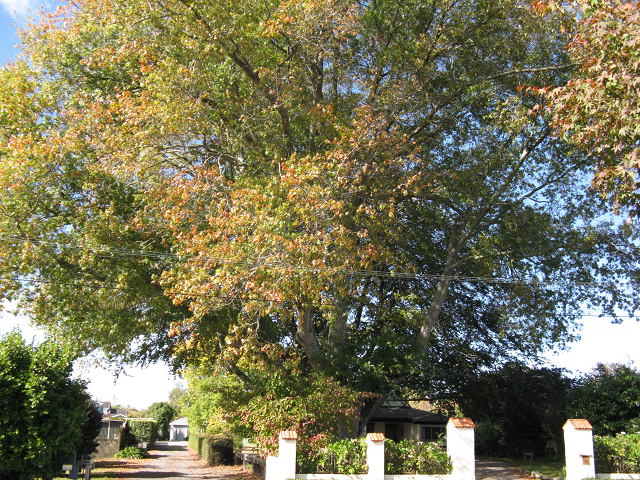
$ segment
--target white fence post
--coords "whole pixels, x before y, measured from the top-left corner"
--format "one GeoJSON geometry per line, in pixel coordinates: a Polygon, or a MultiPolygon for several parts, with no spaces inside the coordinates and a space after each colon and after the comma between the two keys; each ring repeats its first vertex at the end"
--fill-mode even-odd
{"type": "Polygon", "coordinates": [[[294,431],[281,431],[279,437],[279,453],[277,457],[267,456],[265,468],[265,480],[280,480],[295,479],[296,465],[296,455],[297,433],[294,431]]]}
{"type": "Polygon", "coordinates": [[[367,463],[368,469],[367,480],[384,480],[385,468],[385,437],[383,433],[368,433],[366,437],[367,445],[367,463]]]}
{"type": "Polygon", "coordinates": [[[592,428],[591,424],[585,419],[569,419],[563,427],[565,442],[566,472],[566,480],[579,480],[596,477],[594,455],[592,428]]]}
{"type": "Polygon", "coordinates": [[[447,452],[451,459],[453,468],[451,476],[452,480],[475,480],[475,452],[474,435],[475,423],[469,418],[450,418],[447,427],[447,452]]]}

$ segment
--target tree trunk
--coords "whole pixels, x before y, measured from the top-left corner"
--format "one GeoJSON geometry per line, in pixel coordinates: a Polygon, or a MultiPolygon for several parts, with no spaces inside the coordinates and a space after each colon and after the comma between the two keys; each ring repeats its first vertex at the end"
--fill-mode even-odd
{"type": "Polygon", "coordinates": [[[318,339],[316,335],[313,320],[313,307],[309,304],[296,306],[296,319],[297,325],[296,340],[305,352],[313,369],[320,369],[323,365],[322,353],[318,339]]]}

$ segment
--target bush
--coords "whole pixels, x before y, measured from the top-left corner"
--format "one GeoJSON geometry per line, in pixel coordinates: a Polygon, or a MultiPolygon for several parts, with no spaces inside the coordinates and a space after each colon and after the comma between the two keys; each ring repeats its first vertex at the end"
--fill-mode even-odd
{"type": "Polygon", "coordinates": [[[208,465],[214,466],[221,465],[234,465],[234,452],[233,441],[231,438],[219,436],[212,436],[204,434],[199,434],[191,432],[189,438],[189,445],[202,459],[206,461],[208,465]]]}
{"type": "Polygon", "coordinates": [[[156,420],[146,419],[134,419],[130,418],[127,423],[127,425],[124,430],[125,440],[125,446],[136,446],[141,443],[152,444],[157,440],[158,426],[156,420]]]}
{"type": "Polygon", "coordinates": [[[587,418],[593,426],[593,435],[606,436],[617,435],[623,431],[630,432],[630,425],[635,423],[640,415],[640,372],[628,366],[617,364],[611,364],[607,365],[600,363],[590,372],[577,380],[572,392],[568,418],[587,418]]]}
{"type": "Polygon", "coordinates": [[[116,458],[124,458],[141,459],[149,457],[147,450],[140,448],[136,446],[128,446],[118,452],[113,456],[116,458]]]}
{"type": "Polygon", "coordinates": [[[637,473],[640,469],[640,434],[621,434],[614,437],[606,436],[594,436],[594,444],[595,462],[598,473],[637,473]]]}
{"type": "Polygon", "coordinates": [[[507,450],[506,441],[506,436],[501,425],[498,424],[491,421],[482,421],[477,423],[475,431],[475,449],[477,454],[491,456],[498,456],[507,450]]]}
{"type": "Polygon", "coordinates": [[[425,475],[448,474],[452,472],[452,465],[449,457],[439,444],[433,442],[425,443],[415,444],[407,440],[403,440],[397,443],[388,439],[385,443],[385,473],[390,475],[401,474],[418,474],[425,475]]]}
{"type": "Polygon", "coordinates": [[[367,448],[365,439],[344,439],[324,444],[322,437],[318,437],[313,441],[302,445],[308,447],[297,455],[297,471],[304,473],[353,474],[366,474],[368,469],[366,463],[366,452],[367,448]]]}
{"type": "MultiPolygon", "coordinates": [[[[350,474],[354,475],[367,473],[366,457],[367,448],[365,439],[348,440],[340,440],[323,445],[321,438],[309,443],[309,449],[299,452],[297,459],[297,470],[302,473],[350,474]]],[[[390,475],[399,474],[447,474],[451,472],[452,466],[449,458],[445,451],[436,443],[415,444],[406,440],[396,443],[391,440],[385,440],[385,473],[390,475]]]]}
{"type": "Polygon", "coordinates": [[[84,382],[71,379],[73,356],[51,340],[38,345],[25,343],[18,331],[0,337],[0,480],[29,480],[33,478],[51,478],[60,472],[60,468],[75,452],[85,448],[90,452],[93,448],[91,441],[83,445],[86,436],[96,434],[100,424],[95,422],[93,407],[84,382]]]}

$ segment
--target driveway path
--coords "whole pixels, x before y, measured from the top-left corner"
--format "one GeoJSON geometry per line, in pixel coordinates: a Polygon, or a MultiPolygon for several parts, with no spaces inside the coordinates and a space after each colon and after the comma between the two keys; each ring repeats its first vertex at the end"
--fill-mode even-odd
{"type": "Polygon", "coordinates": [[[486,460],[476,459],[476,480],[514,480],[529,479],[533,478],[522,473],[515,467],[506,463],[490,460],[486,460]]]}
{"type": "MultiPolygon", "coordinates": [[[[142,461],[130,462],[123,468],[116,463],[112,463],[113,469],[109,468],[110,461],[100,462],[109,469],[104,476],[117,480],[126,480],[130,479],[143,480],[168,479],[179,479],[186,480],[190,479],[245,480],[252,480],[257,477],[252,476],[251,471],[244,470],[241,466],[229,467],[210,467],[203,461],[187,446],[187,442],[156,442],[154,449],[149,451],[149,458],[142,461]]],[[[101,477],[103,473],[97,473],[96,477],[101,477]]]]}

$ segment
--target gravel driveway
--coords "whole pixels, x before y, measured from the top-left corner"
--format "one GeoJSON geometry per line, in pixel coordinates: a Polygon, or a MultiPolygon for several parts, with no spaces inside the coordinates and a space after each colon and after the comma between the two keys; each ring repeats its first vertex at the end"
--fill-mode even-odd
{"type": "Polygon", "coordinates": [[[489,460],[482,460],[476,459],[476,480],[514,480],[529,479],[534,478],[520,472],[519,469],[505,463],[489,460]]]}
{"type": "Polygon", "coordinates": [[[153,450],[149,450],[150,457],[142,461],[128,462],[124,470],[114,465],[114,470],[118,471],[114,477],[108,476],[116,480],[135,479],[139,480],[152,479],[197,479],[254,480],[258,478],[240,466],[226,467],[210,467],[195,454],[188,446],[187,442],[156,442],[153,450]]]}

